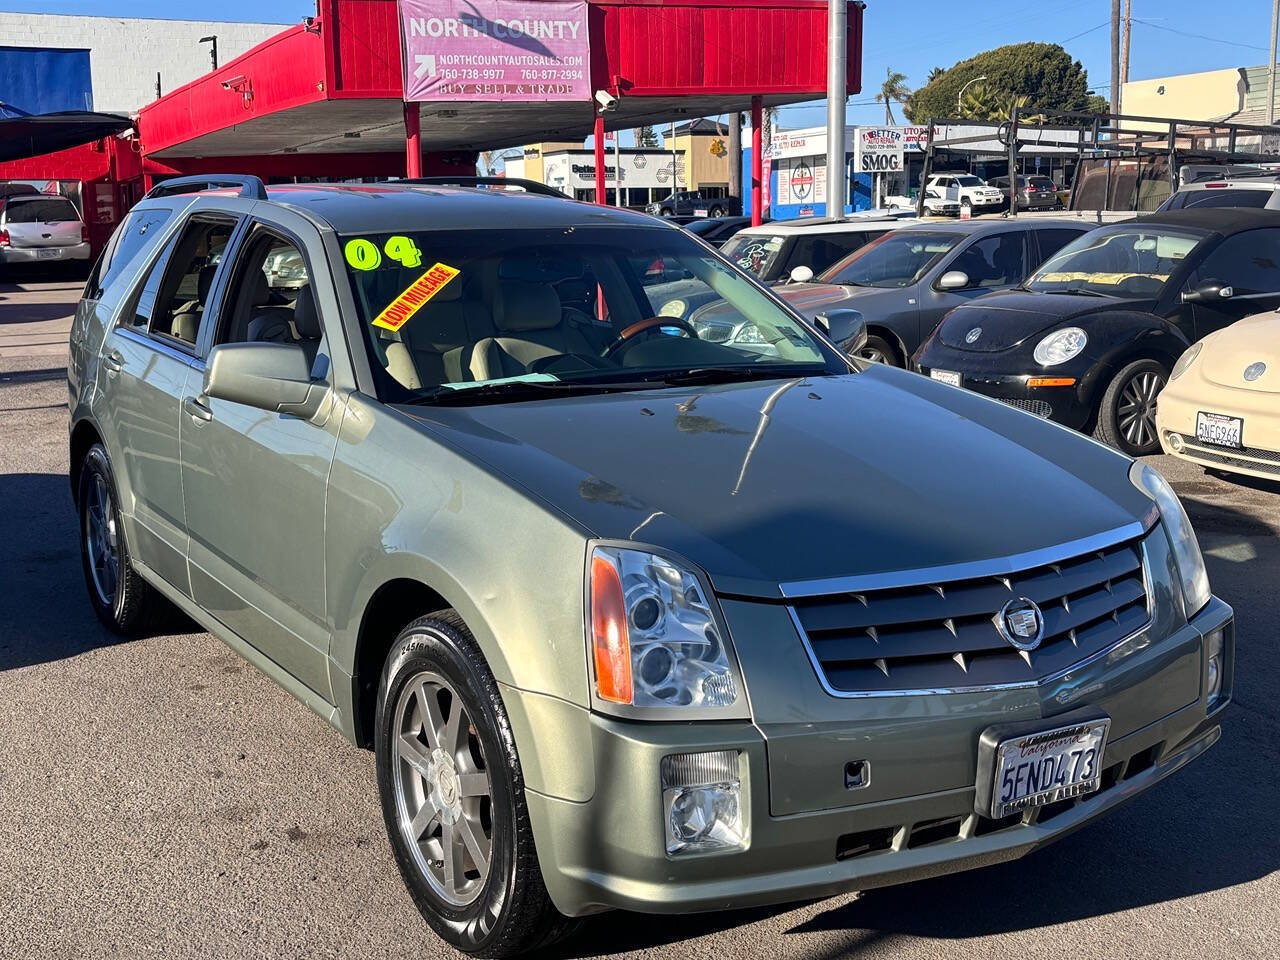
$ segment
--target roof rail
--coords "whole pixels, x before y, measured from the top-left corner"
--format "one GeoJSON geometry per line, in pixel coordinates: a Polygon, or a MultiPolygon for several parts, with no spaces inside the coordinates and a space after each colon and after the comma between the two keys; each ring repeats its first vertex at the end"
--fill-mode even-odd
{"type": "Polygon", "coordinates": [[[146,198],[153,198],[200,192],[206,190],[233,187],[240,188],[239,196],[248,199],[266,200],[268,196],[264,182],[257,176],[232,174],[220,175],[193,175],[170,178],[155,186],[146,194],[146,198]]]}
{"type": "Polygon", "coordinates": [[[568,199],[564,194],[550,186],[531,180],[519,178],[491,176],[433,176],[425,177],[400,179],[394,182],[421,185],[472,187],[502,186],[519,188],[528,193],[564,199],[568,199]]]}

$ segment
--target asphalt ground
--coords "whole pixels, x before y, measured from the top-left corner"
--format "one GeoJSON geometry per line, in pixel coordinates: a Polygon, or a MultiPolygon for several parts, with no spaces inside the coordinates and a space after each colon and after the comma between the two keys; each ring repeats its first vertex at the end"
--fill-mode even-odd
{"type": "MultiPolygon", "coordinates": [[[[78,281],[0,285],[0,959],[106,957],[454,957],[425,927],[400,883],[382,827],[371,754],[352,748],[324,723],[206,633],[184,633],[122,643],[98,627],[85,596],[67,479],[65,341],[78,281]]],[[[1223,739],[1205,758],[1109,817],[1021,861],[931,881],[791,907],[673,918],[612,914],[594,918],[554,957],[875,958],[1274,958],[1280,955],[1280,778],[1280,650],[1280,487],[1224,480],[1167,458],[1153,458],[1185,500],[1205,549],[1214,590],[1237,609],[1239,639],[1235,701],[1225,717],[1223,739]]]]}

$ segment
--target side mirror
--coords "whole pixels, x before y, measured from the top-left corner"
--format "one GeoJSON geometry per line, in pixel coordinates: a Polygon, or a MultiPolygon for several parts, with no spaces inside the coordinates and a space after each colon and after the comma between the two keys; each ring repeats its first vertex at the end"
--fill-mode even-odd
{"type": "Polygon", "coordinates": [[[834,343],[846,354],[852,356],[862,349],[867,340],[867,329],[864,317],[859,310],[843,308],[828,310],[816,315],[814,319],[816,325],[825,332],[830,340],[834,343]]]}
{"type": "Polygon", "coordinates": [[[1184,303],[1211,303],[1218,300],[1229,299],[1234,296],[1234,290],[1232,286],[1224,284],[1218,280],[1211,279],[1202,282],[1192,289],[1183,292],[1181,298],[1184,303]]]}
{"type": "Polygon", "coordinates": [[[789,276],[790,282],[795,283],[807,283],[813,280],[814,276],[813,270],[809,267],[805,265],[799,265],[792,269],[789,276]]]}
{"type": "Polygon", "coordinates": [[[310,366],[303,348],[296,344],[254,342],[217,345],[210,353],[203,378],[203,392],[207,396],[239,403],[272,412],[289,414],[308,419],[316,414],[328,391],[328,384],[312,380],[310,366]]]}
{"type": "Polygon", "coordinates": [[[964,271],[958,270],[952,270],[943,274],[938,281],[938,288],[944,290],[951,290],[964,288],[969,286],[970,282],[968,275],[964,271]]]}

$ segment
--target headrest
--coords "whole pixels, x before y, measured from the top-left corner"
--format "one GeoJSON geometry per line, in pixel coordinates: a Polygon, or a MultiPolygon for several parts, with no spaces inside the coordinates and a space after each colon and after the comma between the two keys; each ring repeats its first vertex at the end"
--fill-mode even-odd
{"type": "Polygon", "coordinates": [[[562,317],[560,298],[554,288],[549,284],[507,279],[500,281],[494,311],[495,324],[498,330],[509,333],[549,329],[560,324],[562,317]]]}
{"type": "Polygon", "coordinates": [[[217,271],[217,264],[211,264],[203,267],[200,271],[198,277],[198,301],[203,305],[207,305],[212,283],[217,271]]]}
{"type": "Polygon", "coordinates": [[[294,324],[300,337],[304,339],[317,339],[321,337],[322,333],[314,296],[309,283],[304,283],[297,291],[293,314],[294,324]]]}
{"type": "Polygon", "coordinates": [[[254,271],[250,282],[253,284],[252,301],[252,306],[262,306],[267,304],[270,300],[271,292],[266,275],[260,270],[254,271]]]}

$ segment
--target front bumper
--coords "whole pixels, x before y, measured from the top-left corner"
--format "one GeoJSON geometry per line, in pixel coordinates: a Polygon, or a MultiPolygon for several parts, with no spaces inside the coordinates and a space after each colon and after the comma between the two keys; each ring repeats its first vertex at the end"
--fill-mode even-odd
{"type": "MultiPolygon", "coordinates": [[[[1125,727],[1106,744],[1101,791],[998,822],[974,813],[974,785],[787,815],[774,815],[778,791],[804,789],[804,784],[770,784],[770,737],[760,725],[747,723],[633,724],[593,714],[590,721],[596,786],[589,800],[575,803],[526,790],[543,876],[556,907],[569,916],[616,908],[651,913],[680,913],[727,909],[823,897],[909,881],[1015,859],[1068,834],[1171,775],[1205,752],[1221,736],[1217,716],[1230,698],[1234,643],[1231,609],[1216,599],[1190,622],[1157,642],[1142,636],[1117,670],[1133,680],[1100,700],[1114,716],[1143,716],[1144,699],[1169,671],[1205,669],[1204,637],[1218,628],[1225,631],[1223,692],[1209,707],[1202,678],[1199,697],[1174,710],[1125,727]],[[666,855],[659,774],[662,758],[673,753],[739,749],[744,756],[743,797],[748,806],[748,842],[742,851],[687,857],[666,855]]],[[[949,694],[936,694],[927,729],[918,730],[910,747],[921,760],[970,718],[949,713],[949,694]]],[[[829,750],[831,739],[816,731],[796,735],[811,738],[814,755],[829,750]]],[[[1027,707],[1025,701],[1002,703],[993,696],[986,706],[993,714],[1027,707]]],[[[869,724],[863,735],[842,737],[851,750],[871,737],[869,724]]],[[[798,744],[794,735],[786,746],[793,754],[798,744]]]]}
{"type": "Polygon", "coordinates": [[[51,264],[70,261],[84,261],[90,259],[90,244],[86,242],[62,246],[32,247],[18,247],[8,246],[0,247],[0,264],[11,265],[24,265],[42,263],[51,264]]]}
{"type": "Polygon", "coordinates": [[[934,338],[926,342],[913,360],[914,369],[928,377],[936,370],[960,374],[962,387],[1000,401],[1008,405],[1078,430],[1084,430],[1091,422],[1096,408],[1095,394],[1096,375],[1087,367],[1078,371],[1076,362],[1053,368],[1029,371],[1033,364],[1008,353],[989,354],[960,351],[942,344],[934,338]],[[1074,380],[1070,386],[1028,386],[1031,377],[1060,377],[1074,380]]]}
{"type": "Polygon", "coordinates": [[[1280,479],[1280,411],[1276,403],[1276,394],[1211,383],[1202,376],[1198,364],[1194,366],[1162,391],[1157,409],[1157,430],[1162,447],[1166,453],[1204,466],[1271,480],[1280,479]],[[1215,413],[1243,419],[1242,449],[1226,448],[1196,441],[1197,412],[1215,413]]]}

